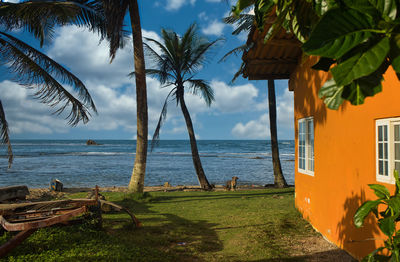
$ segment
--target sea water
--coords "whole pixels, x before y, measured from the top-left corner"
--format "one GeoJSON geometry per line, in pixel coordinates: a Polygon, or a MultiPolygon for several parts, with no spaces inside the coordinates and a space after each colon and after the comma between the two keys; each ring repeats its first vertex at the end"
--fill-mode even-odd
{"type": "MultiPolygon", "coordinates": [[[[12,142],[14,158],[13,166],[8,169],[5,147],[0,148],[0,186],[5,186],[25,184],[30,187],[47,187],[52,179],[59,179],[67,187],[120,186],[128,186],[134,162],[136,141],[132,140],[95,140],[101,145],[87,146],[85,140],[17,140],[12,142]]],[[[239,177],[238,185],[262,185],[274,183],[270,141],[264,140],[198,140],[198,147],[204,171],[211,184],[223,184],[233,176],[239,177]]],[[[186,140],[161,140],[151,153],[149,148],[145,181],[145,186],[157,186],[168,182],[172,185],[197,185],[198,181],[193,165],[191,153],[190,142],[186,140]]],[[[294,184],[294,140],[279,141],[280,158],[284,176],[289,184],[294,184]]]]}

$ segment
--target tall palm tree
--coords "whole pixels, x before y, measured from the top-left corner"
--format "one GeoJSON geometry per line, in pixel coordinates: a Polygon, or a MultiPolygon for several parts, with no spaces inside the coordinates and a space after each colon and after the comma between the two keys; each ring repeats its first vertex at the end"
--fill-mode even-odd
{"type": "MultiPolygon", "coordinates": [[[[14,76],[14,80],[22,86],[36,90],[35,96],[43,103],[59,108],[54,113],[61,114],[67,109],[71,110],[66,116],[70,125],[75,126],[81,121],[85,123],[89,120],[90,114],[89,110],[96,112],[96,107],[86,87],[76,76],[46,55],[13,35],[13,30],[20,30],[31,33],[43,45],[46,39],[51,38],[55,27],[72,24],[89,27],[90,30],[95,31],[103,35],[104,31],[104,18],[99,12],[98,5],[91,1],[78,0],[74,1],[24,1],[20,3],[12,3],[0,1],[0,65],[8,68],[9,73],[14,76]],[[70,85],[78,95],[76,99],[62,84],[70,85]]],[[[13,157],[9,134],[9,128],[3,106],[0,99],[0,143],[8,145],[9,167],[12,165],[13,157]]]]}
{"type": "Polygon", "coordinates": [[[180,105],[186,124],[190,140],[193,162],[195,169],[201,188],[206,190],[210,190],[211,186],[208,181],[202,166],[198,151],[195,135],[191,118],[185,102],[185,90],[201,96],[209,107],[214,99],[213,90],[205,80],[199,79],[194,79],[194,75],[202,66],[206,59],[206,52],[217,43],[220,39],[210,42],[205,38],[199,36],[193,23],[187,30],[181,38],[175,32],[162,29],[163,44],[156,40],[145,38],[149,43],[153,43],[161,50],[158,54],[149,44],[145,43],[144,45],[150,57],[155,64],[156,69],[147,69],[146,73],[157,77],[164,87],[173,86],[165,100],[157,126],[153,136],[152,145],[152,149],[159,138],[159,132],[162,124],[166,117],[167,111],[167,105],[170,98],[175,99],[178,106],[180,105]]]}
{"type": "Polygon", "coordinates": [[[136,85],[137,119],[137,127],[136,154],[134,166],[130,181],[128,187],[129,191],[134,192],[142,193],[144,188],[144,182],[146,167],[148,136],[148,123],[147,92],[144,54],[139,9],[137,0],[97,0],[95,1],[102,4],[107,22],[107,38],[110,42],[110,54],[111,60],[115,57],[116,51],[124,45],[124,37],[127,33],[124,29],[124,19],[127,12],[129,11],[133,41],[135,77],[136,85]]]}
{"type": "MultiPolygon", "coordinates": [[[[277,133],[276,106],[275,84],[274,80],[270,79],[268,81],[268,96],[269,108],[270,130],[271,145],[272,157],[274,176],[274,183],[275,187],[282,188],[288,186],[282,171],[280,159],[279,154],[279,147],[277,133]]],[[[255,15],[241,13],[237,15],[233,14],[223,19],[224,22],[228,24],[234,24],[238,26],[232,33],[233,35],[237,35],[243,32],[250,32],[255,25],[255,15]]],[[[226,54],[224,56],[220,61],[223,61],[233,54],[237,55],[247,51],[252,48],[252,44],[245,44],[233,49],[226,54]]],[[[245,63],[243,61],[239,69],[235,74],[231,82],[233,82],[242,74],[245,67],[245,63]]]]}

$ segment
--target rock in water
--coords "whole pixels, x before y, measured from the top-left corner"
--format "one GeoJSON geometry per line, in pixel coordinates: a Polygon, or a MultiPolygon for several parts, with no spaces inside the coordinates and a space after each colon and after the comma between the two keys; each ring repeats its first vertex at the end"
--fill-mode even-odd
{"type": "Polygon", "coordinates": [[[29,195],[29,191],[27,186],[23,185],[24,186],[14,186],[4,187],[0,187],[0,202],[3,201],[13,200],[16,199],[25,200],[27,195],[29,195]]]}
{"type": "Polygon", "coordinates": [[[86,145],[98,145],[98,143],[97,143],[93,140],[89,140],[91,139],[87,140],[86,145]]]}

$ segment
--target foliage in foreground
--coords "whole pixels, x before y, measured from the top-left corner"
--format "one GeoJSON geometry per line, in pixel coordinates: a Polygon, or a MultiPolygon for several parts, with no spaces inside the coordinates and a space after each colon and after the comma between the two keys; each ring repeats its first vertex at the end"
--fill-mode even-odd
{"type": "Polygon", "coordinates": [[[250,7],[254,7],[256,23],[259,29],[263,29],[265,21],[276,17],[272,22],[272,26],[266,36],[266,42],[283,28],[293,33],[302,44],[303,51],[310,55],[320,56],[320,61],[312,67],[318,70],[329,71],[333,77],[325,83],[319,92],[319,96],[323,98],[328,108],[337,109],[346,99],[354,105],[363,104],[366,97],[373,96],[382,91],[383,75],[391,65],[398,75],[400,71],[400,2],[396,0],[379,0],[375,1],[367,0],[345,0],[341,1],[325,0],[238,0],[236,6],[233,7],[232,12],[237,15],[250,7]]]}
{"type": "MultiPolygon", "coordinates": [[[[297,243],[309,237],[316,237],[316,234],[308,223],[302,220],[294,207],[293,198],[293,188],[278,190],[261,190],[226,192],[156,192],[131,200],[134,195],[122,193],[103,193],[107,199],[129,208],[143,222],[143,227],[138,229],[132,228],[128,216],[120,213],[104,215],[103,230],[97,231],[86,225],[43,229],[35,233],[14,250],[5,260],[12,261],[250,261],[262,261],[270,259],[274,261],[302,261],[303,257],[298,256],[302,246],[297,243]]],[[[5,235],[0,238],[0,244],[11,236],[5,235]]],[[[84,197],[83,193],[72,197],[84,197]]]]}
{"type": "Polygon", "coordinates": [[[386,235],[389,238],[384,242],[384,246],[378,248],[365,257],[363,261],[373,262],[374,261],[400,261],[400,230],[396,230],[396,225],[399,220],[400,222],[400,181],[397,169],[394,173],[396,184],[394,195],[390,195],[389,191],[385,186],[377,184],[370,184],[369,186],[374,192],[378,199],[376,200],[367,201],[361,205],[354,215],[354,224],[358,227],[362,226],[366,217],[371,213],[375,215],[379,227],[382,233],[386,235]],[[384,211],[380,212],[378,209],[381,204],[386,207],[384,211]],[[384,255],[381,253],[384,249],[388,251],[388,255],[384,255]]]}

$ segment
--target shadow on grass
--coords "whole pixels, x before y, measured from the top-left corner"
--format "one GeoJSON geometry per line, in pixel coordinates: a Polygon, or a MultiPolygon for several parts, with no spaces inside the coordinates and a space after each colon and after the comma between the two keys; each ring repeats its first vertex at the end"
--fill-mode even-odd
{"type": "MultiPolygon", "coordinates": [[[[149,203],[124,199],[116,202],[134,211],[135,215],[139,213],[144,218],[140,219],[144,226],[140,228],[135,228],[126,214],[104,214],[103,219],[103,230],[95,230],[86,224],[63,227],[44,228],[36,232],[8,255],[9,261],[205,261],[197,255],[203,252],[214,252],[222,250],[223,246],[216,232],[212,228],[216,225],[203,220],[188,220],[177,215],[164,212],[155,212],[149,209],[149,203]]],[[[6,242],[11,236],[0,237],[0,243],[6,242]]]]}
{"type": "Polygon", "coordinates": [[[277,258],[269,259],[253,260],[252,262],[287,262],[291,261],[302,262],[333,262],[331,261],[340,262],[354,262],[358,261],[354,259],[349,255],[342,250],[338,249],[334,249],[336,250],[331,250],[322,252],[318,252],[310,255],[303,256],[299,256],[287,258],[277,258]]]}
{"type": "Polygon", "coordinates": [[[221,192],[216,193],[210,192],[207,196],[203,192],[202,196],[190,197],[184,195],[180,196],[157,196],[152,200],[160,203],[186,202],[204,200],[208,201],[211,200],[229,199],[242,198],[257,198],[276,195],[278,196],[285,195],[291,195],[295,193],[292,190],[288,191],[283,191],[277,190],[277,191],[257,193],[241,193],[240,191],[230,192],[225,192],[221,193],[221,192]]]}

